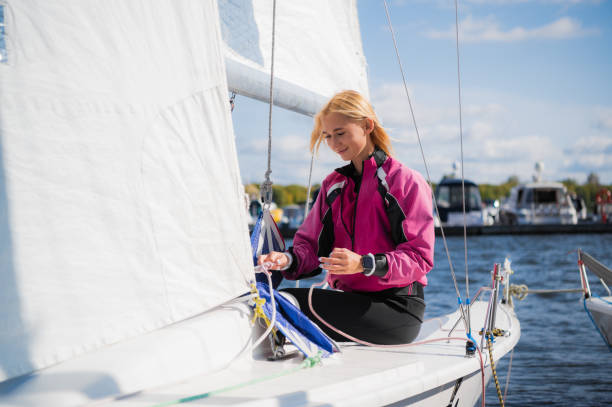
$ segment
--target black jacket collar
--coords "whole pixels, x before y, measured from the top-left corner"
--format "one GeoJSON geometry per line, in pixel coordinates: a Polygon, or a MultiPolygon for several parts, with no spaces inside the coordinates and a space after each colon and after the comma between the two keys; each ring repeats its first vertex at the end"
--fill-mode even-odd
{"type": "MultiPolygon", "coordinates": [[[[355,179],[356,176],[360,178],[360,176],[357,172],[352,161],[350,163],[342,167],[334,169],[335,171],[347,177],[355,179]]],[[[368,160],[374,157],[376,164],[377,168],[383,165],[387,158],[387,156],[385,152],[376,145],[372,154],[368,156],[368,160]]]]}

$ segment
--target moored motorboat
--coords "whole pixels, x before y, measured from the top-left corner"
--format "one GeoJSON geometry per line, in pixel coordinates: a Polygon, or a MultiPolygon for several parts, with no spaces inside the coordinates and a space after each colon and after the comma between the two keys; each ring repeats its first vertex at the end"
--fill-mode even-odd
{"type": "Polygon", "coordinates": [[[502,204],[500,211],[500,220],[501,224],[516,225],[568,224],[578,224],[578,218],[577,211],[565,186],[559,182],[548,182],[542,180],[542,163],[536,163],[536,174],[533,178],[533,182],[518,185],[512,188],[509,196],[502,204]]]}
{"type": "Polygon", "coordinates": [[[468,226],[477,226],[492,225],[494,222],[494,217],[490,216],[490,212],[484,208],[479,191],[478,185],[472,181],[464,180],[465,194],[465,219],[463,213],[463,203],[462,180],[454,178],[443,178],[436,187],[435,192],[440,221],[444,226],[459,226],[465,224],[468,226]]]}

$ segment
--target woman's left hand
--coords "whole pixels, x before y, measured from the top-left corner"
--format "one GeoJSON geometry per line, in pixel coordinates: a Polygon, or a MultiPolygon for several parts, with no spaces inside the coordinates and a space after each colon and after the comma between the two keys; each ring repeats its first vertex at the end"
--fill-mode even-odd
{"type": "Polygon", "coordinates": [[[332,274],[343,274],[347,275],[361,273],[364,271],[361,262],[361,258],[362,256],[346,248],[334,248],[328,257],[320,257],[319,259],[321,263],[320,268],[327,270],[332,274]]]}

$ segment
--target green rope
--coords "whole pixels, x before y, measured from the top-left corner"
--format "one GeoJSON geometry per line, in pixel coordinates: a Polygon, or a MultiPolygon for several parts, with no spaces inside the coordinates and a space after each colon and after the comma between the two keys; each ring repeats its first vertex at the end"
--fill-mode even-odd
{"type": "Polygon", "coordinates": [[[179,404],[188,403],[197,400],[208,398],[214,395],[234,390],[258,383],[284,376],[297,372],[301,370],[313,367],[321,362],[321,351],[317,355],[307,358],[296,368],[284,370],[278,373],[255,379],[245,382],[204,393],[183,398],[154,405],[153,407],[164,407],[179,404]]]}

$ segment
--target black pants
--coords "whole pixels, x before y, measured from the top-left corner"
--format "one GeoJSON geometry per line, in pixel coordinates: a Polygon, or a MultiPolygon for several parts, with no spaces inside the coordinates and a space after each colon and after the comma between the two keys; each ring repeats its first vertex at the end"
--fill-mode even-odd
{"type": "MultiPolygon", "coordinates": [[[[358,339],[377,344],[399,344],[412,342],[418,334],[422,323],[425,309],[423,286],[418,283],[414,283],[409,295],[406,288],[385,290],[381,292],[346,292],[318,289],[313,290],[312,301],[314,311],[327,322],[338,329],[358,339]]],[[[282,290],[294,296],[299,303],[301,311],[320,327],[326,334],[336,341],[341,341],[345,342],[350,340],[332,331],[319,321],[312,313],[308,304],[308,288],[287,288],[282,290]]]]}

